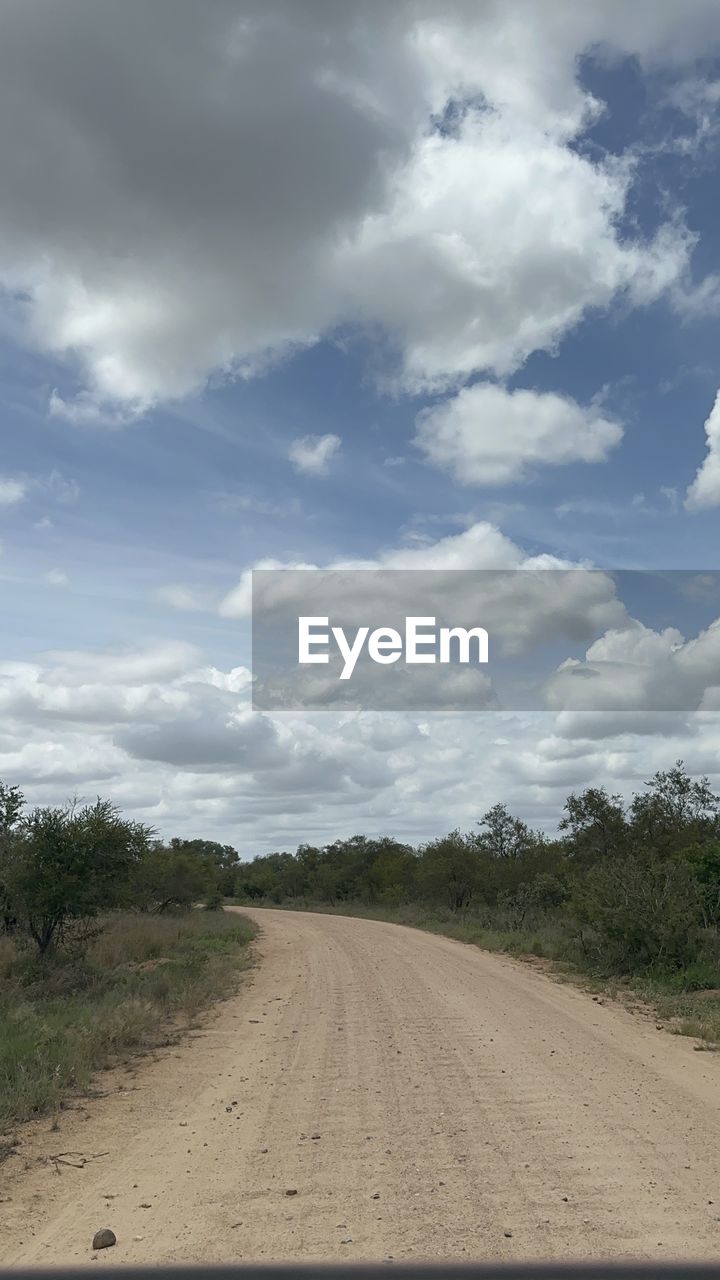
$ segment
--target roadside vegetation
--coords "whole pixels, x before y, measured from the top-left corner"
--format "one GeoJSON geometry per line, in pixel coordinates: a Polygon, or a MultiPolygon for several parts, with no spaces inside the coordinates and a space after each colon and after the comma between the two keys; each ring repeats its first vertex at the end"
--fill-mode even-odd
{"type": "Polygon", "coordinates": [[[201,1011],[236,988],[239,972],[248,965],[248,945],[256,930],[247,918],[217,910],[233,885],[239,858],[233,849],[210,842],[173,840],[165,847],[147,827],[125,820],[110,802],[27,811],[19,790],[0,784],[0,1135],[0,1155],[11,1146],[12,1125],[68,1103],[72,1095],[89,1091],[97,1071],[169,1042],[194,1023],[201,1011]]]}
{"type": "Polygon", "coordinates": [[[295,853],[278,852],[242,862],[233,847],[199,839],[159,841],[148,827],[125,819],[110,801],[28,811],[19,789],[0,783],[0,1131],[10,1133],[14,1123],[66,1104],[73,1093],[89,1089],[97,1070],[168,1041],[195,1020],[200,1011],[231,991],[246,960],[254,928],[248,920],[218,910],[228,901],[366,915],[437,931],[470,943],[554,964],[600,989],[608,987],[648,999],[672,1028],[720,1045],[720,800],[705,778],[692,778],[681,761],[650,779],[628,804],[601,787],[568,796],[553,839],[531,829],[499,803],[491,807],[469,833],[458,830],[416,847],[385,837],[356,836],[319,847],[302,844],[295,853]]]}
{"type": "Polygon", "coordinates": [[[671,769],[656,773],[628,803],[601,787],[567,797],[555,839],[531,830],[500,803],[488,810],[472,832],[455,831],[415,848],[392,839],[358,836],[321,847],[301,845],[295,854],[275,852],[241,866],[236,877],[236,901],[363,914],[437,931],[488,948],[549,961],[569,974],[582,974],[591,985],[630,992],[650,1001],[674,1029],[714,1043],[720,1042],[720,800],[706,778],[694,779],[679,760],[671,769]]]}

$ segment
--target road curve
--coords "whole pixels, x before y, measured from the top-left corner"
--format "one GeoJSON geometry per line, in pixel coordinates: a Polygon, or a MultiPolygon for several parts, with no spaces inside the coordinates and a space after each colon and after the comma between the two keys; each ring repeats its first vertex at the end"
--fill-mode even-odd
{"type": "Polygon", "coordinates": [[[249,910],[261,926],[258,968],[195,1038],[128,1073],[111,1073],[109,1094],[61,1116],[59,1132],[39,1122],[0,1173],[0,1260],[4,1265],[90,1261],[92,1235],[103,1225],[114,1229],[119,1244],[96,1255],[95,1267],[129,1262],[317,1259],[720,1258],[720,1060],[616,1005],[595,1003],[589,996],[514,960],[399,926],[319,914],[249,910]],[[79,1156],[48,1163],[46,1157],[63,1151],[93,1157],[81,1169],[79,1156]]]}

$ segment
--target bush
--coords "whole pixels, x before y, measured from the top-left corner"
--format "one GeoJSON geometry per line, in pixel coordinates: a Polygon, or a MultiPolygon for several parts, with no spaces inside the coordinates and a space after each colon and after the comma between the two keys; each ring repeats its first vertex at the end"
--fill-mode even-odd
{"type": "Polygon", "coordinates": [[[658,862],[646,856],[637,856],[622,860],[610,860],[588,870],[575,887],[574,906],[586,955],[598,967],[610,973],[627,974],[642,972],[651,968],[682,969],[698,959],[701,939],[701,911],[699,886],[688,864],[670,861],[658,862]]]}
{"type": "Polygon", "coordinates": [[[97,916],[121,903],[125,899],[131,865],[147,852],[150,833],[147,828],[121,818],[117,809],[108,801],[98,800],[95,804],[80,808],[43,808],[35,810],[19,825],[5,845],[3,875],[5,910],[35,943],[41,956],[58,940],[69,948],[83,947],[94,936],[97,916]]]}

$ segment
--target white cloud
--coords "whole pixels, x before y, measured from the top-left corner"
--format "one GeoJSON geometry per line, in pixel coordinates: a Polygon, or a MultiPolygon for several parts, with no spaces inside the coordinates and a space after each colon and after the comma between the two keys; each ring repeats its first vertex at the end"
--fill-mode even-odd
{"type": "Polygon", "coordinates": [[[518,369],[534,350],[551,350],[591,307],[606,307],[621,290],[641,305],[653,300],[685,273],[692,241],[679,223],[663,228],[654,241],[620,241],[616,228],[633,177],[631,166],[615,161],[593,163],[568,147],[566,138],[554,135],[543,112],[540,123],[508,114],[468,111],[454,137],[432,134],[419,140],[405,168],[398,174],[388,210],[369,216],[343,263],[362,313],[370,323],[382,322],[401,350],[400,382],[413,390],[449,387],[482,369],[504,376],[518,369]]]}
{"type": "Polygon", "coordinates": [[[686,494],[685,506],[690,512],[720,505],[720,393],[719,391],[712,409],[705,423],[705,430],[707,441],[707,454],[686,494]]]}
{"type": "MultiPolygon", "coordinates": [[[[59,503],[68,504],[76,501],[79,496],[80,490],[76,481],[65,477],[59,471],[55,470],[47,474],[28,474],[14,477],[0,475],[0,508],[14,506],[25,500],[38,495],[59,503]]],[[[37,521],[35,527],[41,527],[37,521]]]]}
{"type": "Polygon", "coordinates": [[[22,501],[26,494],[27,487],[24,481],[19,480],[7,477],[0,477],[0,507],[5,506],[12,506],[22,501]]]}
{"type": "Polygon", "coordinates": [[[595,640],[587,650],[584,661],[573,659],[563,663],[548,683],[548,705],[586,713],[605,709],[632,710],[648,716],[675,711],[680,718],[699,710],[716,710],[720,703],[720,618],[688,640],[675,626],[658,632],[631,618],[623,626],[612,628],[595,640]]]}
{"type": "Polygon", "coordinates": [[[69,579],[67,574],[63,571],[56,569],[48,571],[45,575],[45,580],[50,586],[63,587],[69,585],[69,579]]]}
{"type": "Polygon", "coordinates": [[[525,390],[509,391],[495,384],[481,383],[460,391],[456,396],[420,413],[417,422],[416,443],[432,463],[450,472],[459,483],[469,485],[498,485],[525,478],[539,467],[576,461],[601,462],[622,437],[622,428],[593,407],[584,407],[564,396],[525,390]]]}
{"type": "Polygon", "coordinates": [[[295,469],[303,473],[314,475],[325,474],[328,470],[330,462],[337,454],[341,446],[341,440],[337,435],[330,433],[321,436],[313,435],[308,435],[293,441],[289,449],[288,456],[295,469]]]}
{"type": "Polygon", "coordinates": [[[360,808],[363,830],[419,841],[459,825],[469,830],[491,804],[501,799],[533,824],[553,830],[568,791],[590,785],[606,785],[626,793],[681,754],[690,769],[720,781],[720,748],[716,716],[697,717],[689,729],[682,716],[549,714],[468,716],[366,713],[272,718],[249,712],[249,671],[241,666],[226,672],[206,663],[196,650],[178,644],[112,653],[88,652],[55,653],[36,663],[0,663],[0,777],[21,784],[31,803],[63,803],[71,796],[110,795],[128,814],[156,825],[163,835],[201,835],[234,843],[246,857],[309,840],[325,842],[356,833],[360,808]]]}
{"type": "MultiPolygon", "coordinates": [[[[450,571],[457,569],[482,569],[528,567],[533,563],[526,558],[522,550],[496,527],[488,522],[478,522],[459,534],[445,537],[434,543],[425,543],[419,547],[388,548],[373,559],[330,558],[324,569],[442,569],[450,571]]],[[[249,617],[251,613],[252,589],[252,569],[243,573],[239,582],[223,599],[220,606],[220,615],[226,617],[249,617]]],[[[287,563],[269,557],[257,562],[254,568],[261,570],[287,569],[302,570],[315,570],[321,566],[299,562],[287,563]]],[[[275,579],[273,590],[282,590],[282,579],[275,579]]]]}
{"type": "MultiPolygon", "coordinates": [[[[272,637],[274,622],[291,614],[333,615],[345,626],[377,625],[403,627],[408,615],[452,616],[454,625],[476,625],[479,615],[493,639],[494,651],[503,657],[522,655],[552,639],[587,643],[611,627],[624,628],[630,620],[611,577],[600,571],[591,572],[549,555],[531,556],[489,522],[478,522],[460,533],[408,547],[389,548],[373,559],[331,558],[323,568],[343,572],[331,583],[315,564],[286,564],[266,558],[245,573],[220,604],[220,615],[230,618],[250,617],[272,637]],[[554,570],[560,573],[504,572],[487,574],[458,586],[457,570],[554,570]]],[[[431,690],[412,672],[403,673],[403,687],[393,687],[394,705],[419,706],[431,696],[437,705],[477,703],[476,672],[470,680],[468,674],[449,669],[436,679],[431,690]]],[[[332,669],[313,670],[292,685],[308,707],[336,701],[345,692],[332,669]]],[[[370,706],[377,694],[371,668],[364,674],[370,682],[364,700],[370,706]]],[[[284,678],[269,674],[270,698],[284,678]]],[[[360,671],[352,689],[357,694],[360,671]]]]}
{"type": "Polygon", "coordinates": [[[589,308],[607,307],[618,294],[643,304],[682,280],[693,241],[676,216],[651,237],[622,235],[618,229],[633,178],[631,163],[582,152],[573,143],[601,108],[577,83],[579,57],[591,49],[679,66],[717,46],[716,0],[670,0],[651,6],[517,0],[485,5],[452,0],[440,7],[422,0],[367,0],[359,17],[352,6],[318,3],[157,0],[149,7],[111,3],[39,1],[7,10],[0,53],[0,153],[5,181],[0,234],[0,274],[17,332],[38,349],[72,362],[80,374],[79,392],[55,391],[51,411],[82,423],[101,416],[119,425],[157,402],[197,391],[211,374],[249,376],[275,357],[357,324],[386,337],[397,357],[383,373],[408,388],[449,386],[480,370],[505,375],[535,350],[552,348],[589,308]],[[433,131],[430,122],[452,104],[465,103],[450,131],[433,131]]]}

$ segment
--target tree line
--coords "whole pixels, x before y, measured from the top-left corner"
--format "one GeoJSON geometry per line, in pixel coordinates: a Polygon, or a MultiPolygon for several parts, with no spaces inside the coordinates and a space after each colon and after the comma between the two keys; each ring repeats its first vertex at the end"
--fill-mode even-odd
{"type": "Polygon", "coordinates": [[[301,845],[295,854],[278,851],[241,866],[235,882],[238,900],[284,904],[315,903],[337,908],[354,903],[372,908],[415,905],[442,917],[472,920],[489,929],[535,935],[542,954],[543,938],[553,937],[553,952],[608,974],[683,974],[687,985],[720,985],[720,797],[713,792],[707,778],[694,779],[679,760],[671,769],[657,772],[628,803],[601,786],[568,796],[558,821],[558,836],[552,837],[531,829],[499,802],[488,810],[469,833],[458,830],[415,847],[389,837],[373,838],[359,835],[323,846],[301,845]]]}
{"type": "Polygon", "coordinates": [[[77,951],[96,936],[109,912],[122,909],[159,913],[187,909],[200,900],[214,908],[234,892],[239,856],[233,848],[212,841],[172,839],[166,844],[157,839],[151,827],[125,818],[110,800],[27,810],[20,788],[0,782],[0,928],[18,940],[26,940],[42,956],[58,949],[77,951]]]}
{"type": "Polygon", "coordinates": [[[720,985],[720,800],[706,778],[694,779],[680,760],[669,770],[657,772],[629,802],[601,787],[591,787],[566,799],[554,838],[533,830],[499,802],[489,809],[468,833],[458,830],[416,846],[388,837],[358,835],[321,846],[301,844],[295,853],[275,852],[243,862],[234,847],[203,839],[159,841],[151,828],[125,818],[110,801],[28,810],[18,788],[0,783],[0,925],[44,954],[59,948],[79,947],[99,930],[101,919],[116,908],[159,913],[186,909],[200,901],[215,908],[230,898],[241,903],[378,909],[416,907],[438,918],[472,920],[489,929],[553,939],[556,951],[602,972],[620,974],[647,972],[682,974],[687,985],[720,985]]]}

